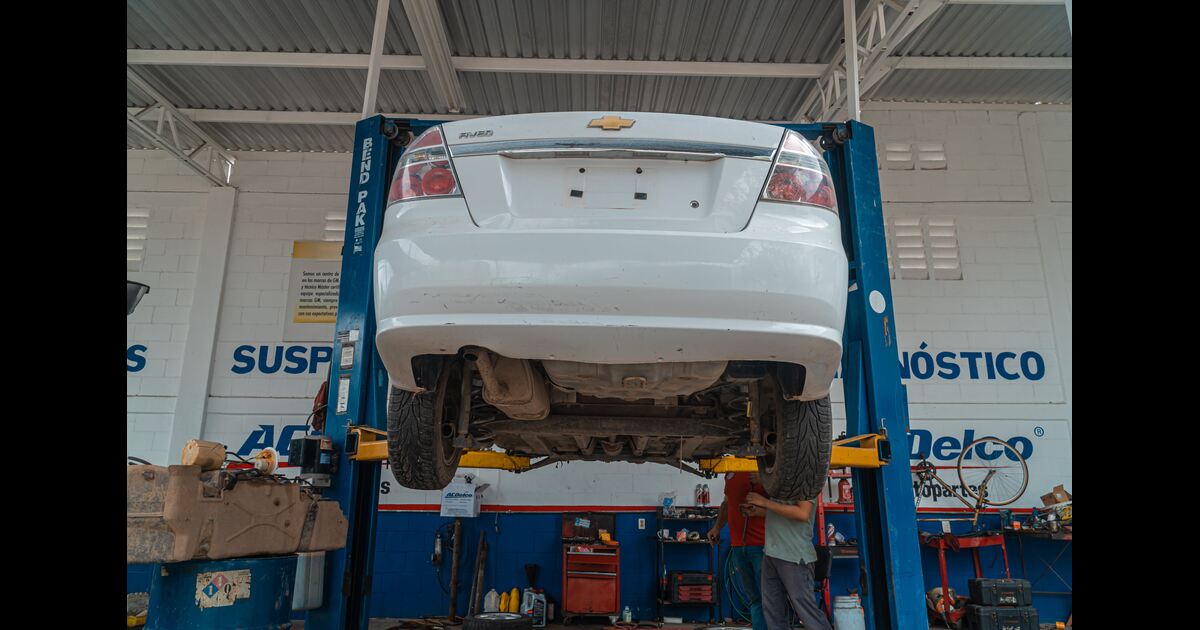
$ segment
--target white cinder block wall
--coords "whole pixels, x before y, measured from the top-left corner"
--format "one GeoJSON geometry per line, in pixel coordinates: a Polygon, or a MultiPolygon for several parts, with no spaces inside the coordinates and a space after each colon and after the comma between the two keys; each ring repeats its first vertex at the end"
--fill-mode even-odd
{"type": "MultiPolygon", "coordinates": [[[[1031,505],[1056,482],[1070,486],[1071,360],[1071,111],[892,104],[888,109],[868,108],[862,117],[876,129],[886,219],[953,219],[963,279],[893,279],[899,349],[906,367],[912,426],[936,456],[952,460],[964,440],[988,434],[1029,442],[1032,481],[1021,505],[1031,505]],[[945,168],[890,169],[886,149],[899,143],[918,149],[943,148],[945,168]]],[[[232,180],[239,189],[224,284],[203,438],[221,441],[234,450],[283,445],[303,425],[328,364],[330,342],[282,342],[292,241],[324,239],[327,215],[345,215],[349,154],[241,153],[232,180]]],[[[128,151],[128,206],[150,211],[145,261],[129,278],[151,284],[152,290],[128,322],[128,346],[146,361],[128,360],[128,453],[159,463],[179,457],[167,452],[204,212],[206,183],[160,151],[128,151]]],[[[698,479],[663,466],[577,463],[516,476],[487,471],[488,503],[556,505],[649,505],[661,491],[676,489],[686,499],[698,479]]],[[[408,505],[438,503],[437,493],[408,492],[392,482],[380,501],[408,505]]],[[[835,433],[844,426],[840,387],[835,387],[835,433]]],[[[719,479],[709,483],[719,493],[719,479]]]]}
{"type": "Polygon", "coordinates": [[[127,278],[152,286],[133,315],[127,316],[127,446],[129,454],[157,462],[164,461],[173,421],[196,272],[206,195],[194,176],[185,175],[178,170],[173,160],[162,159],[156,152],[129,152],[127,206],[136,215],[146,214],[144,254],[140,269],[128,271],[127,278]]]}

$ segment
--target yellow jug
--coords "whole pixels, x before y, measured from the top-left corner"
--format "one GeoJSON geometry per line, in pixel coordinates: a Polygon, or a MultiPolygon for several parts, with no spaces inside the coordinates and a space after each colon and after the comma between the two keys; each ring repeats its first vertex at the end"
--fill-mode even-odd
{"type": "Polygon", "coordinates": [[[500,612],[509,612],[509,593],[506,592],[501,595],[499,607],[500,612]]]}
{"type": "Polygon", "coordinates": [[[514,587],[509,594],[509,605],[508,612],[515,613],[519,613],[521,598],[518,589],[514,587]]]}

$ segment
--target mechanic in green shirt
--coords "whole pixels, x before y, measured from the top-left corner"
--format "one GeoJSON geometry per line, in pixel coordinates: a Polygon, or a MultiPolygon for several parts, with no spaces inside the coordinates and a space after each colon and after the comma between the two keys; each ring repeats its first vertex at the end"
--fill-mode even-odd
{"type": "Polygon", "coordinates": [[[769,630],[790,630],[788,603],[808,630],[832,630],[828,620],[816,601],[814,589],[814,564],[817,558],[813,541],[813,519],[815,511],[814,501],[788,502],[770,499],[751,491],[746,496],[746,503],[766,509],[764,556],[762,562],[761,592],[763,613],[769,630]]]}

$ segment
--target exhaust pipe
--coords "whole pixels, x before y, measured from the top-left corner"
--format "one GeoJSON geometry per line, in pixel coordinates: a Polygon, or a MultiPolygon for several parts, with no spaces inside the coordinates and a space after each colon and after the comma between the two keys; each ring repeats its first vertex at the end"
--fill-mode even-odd
{"type": "Polygon", "coordinates": [[[540,420],[546,418],[550,412],[549,392],[546,382],[533,368],[528,359],[515,359],[499,356],[486,349],[472,346],[463,349],[463,358],[473,363],[483,383],[483,397],[485,401],[501,410],[511,418],[523,420],[540,420]]]}

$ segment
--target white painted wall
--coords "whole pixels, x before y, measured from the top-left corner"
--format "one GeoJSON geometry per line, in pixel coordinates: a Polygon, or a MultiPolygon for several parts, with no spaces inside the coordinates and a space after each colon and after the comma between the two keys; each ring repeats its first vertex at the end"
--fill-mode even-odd
{"type": "MultiPolygon", "coordinates": [[[[886,217],[951,217],[956,219],[963,280],[893,280],[899,349],[909,354],[910,370],[917,352],[952,353],[961,373],[955,378],[914,374],[907,381],[913,427],[940,438],[962,439],[965,431],[1027,437],[1034,445],[1032,483],[1021,504],[1031,505],[1055,483],[1070,485],[1071,319],[1071,111],[1023,111],[1013,107],[896,106],[865,110],[863,120],[875,127],[880,148],[887,142],[943,142],[948,163],[945,170],[880,171],[886,217]],[[1039,379],[990,377],[981,361],[977,378],[970,378],[964,352],[997,353],[1036,353],[1045,366],[1039,379]]],[[[305,346],[294,352],[310,363],[311,348],[331,345],[281,341],[292,241],[322,239],[327,214],[345,214],[349,154],[242,154],[234,170],[233,183],[239,188],[221,302],[203,437],[223,442],[235,450],[247,443],[278,445],[289,426],[303,425],[328,364],[296,374],[263,372],[259,362],[262,346],[272,361],[277,347],[305,346]],[[252,346],[256,369],[238,375],[234,353],[240,347],[252,346]]],[[[160,151],[129,151],[129,204],[152,210],[145,267],[128,277],[151,285],[151,292],[129,321],[128,342],[147,346],[145,368],[129,373],[128,454],[165,462],[191,303],[207,185],[160,151]]],[[[697,478],[657,465],[574,463],[516,476],[484,470],[488,503],[556,505],[648,505],[663,491],[675,489],[686,503],[697,478]]],[[[382,503],[437,504],[438,494],[405,491],[392,481],[382,503]]],[[[835,432],[841,428],[840,387],[835,387],[835,432]]],[[[708,482],[719,498],[721,480],[708,482]]]]}
{"type": "Polygon", "coordinates": [[[128,271],[127,278],[151,286],[136,311],[127,318],[127,348],[134,353],[134,364],[142,367],[127,375],[127,446],[129,454],[157,462],[165,462],[179,387],[193,294],[204,215],[206,192],[184,192],[206,189],[190,181],[196,177],[179,175],[172,162],[154,155],[142,157],[130,152],[128,170],[127,207],[149,211],[149,225],[141,271],[128,271]],[[180,179],[191,187],[175,185],[180,179]]]}

